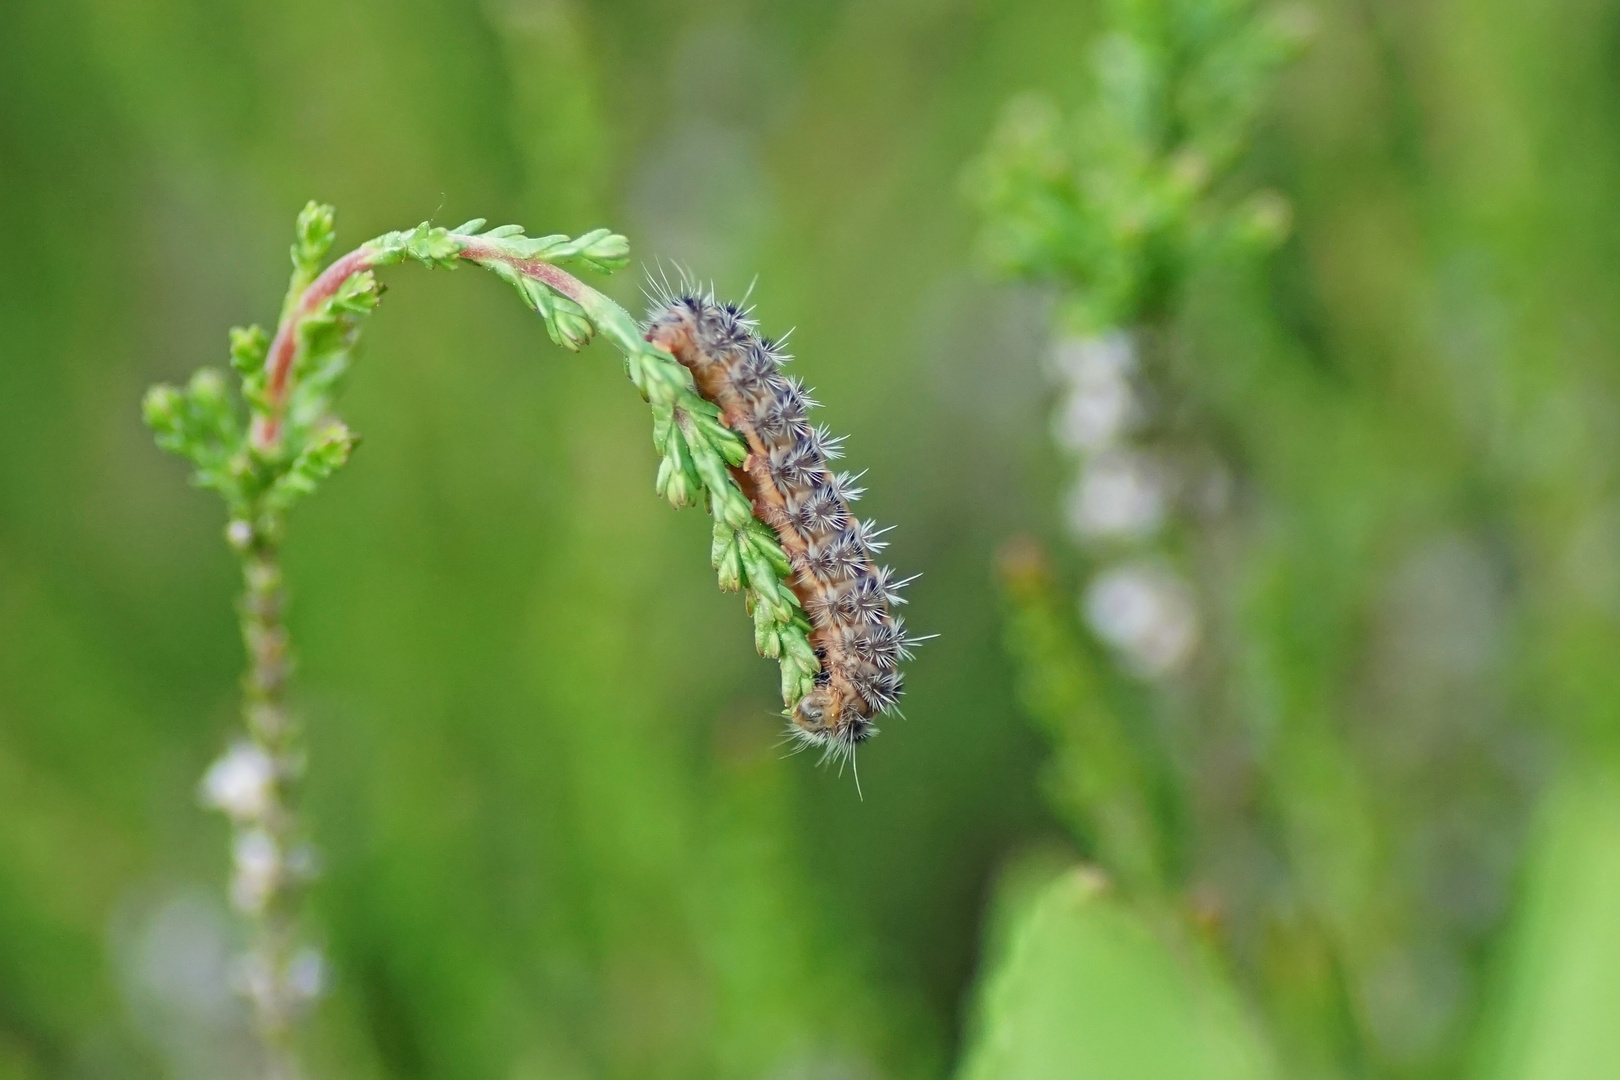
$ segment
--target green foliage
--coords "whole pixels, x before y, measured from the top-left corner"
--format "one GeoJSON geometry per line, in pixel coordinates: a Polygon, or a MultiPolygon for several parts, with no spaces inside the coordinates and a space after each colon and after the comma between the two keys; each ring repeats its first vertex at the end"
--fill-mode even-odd
{"type": "Polygon", "coordinates": [[[645,340],[624,309],[551,267],[562,262],[604,272],[629,261],[625,238],[601,228],[574,240],[558,235],[529,240],[516,225],[477,233],[477,218],[454,232],[424,222],[412,230],[385,233],[322,271],[319,265],[334,241],[332,208],[310,203],[298,218],[292,283],[275,339],[268,343],[259,328],[231,330],[230,351],[241,400],[231,397],[222,374],[205,368],[182,390],[155,386],[145,398],[144,416],[160,447],[192,461],[195,483],[221,493],[232,518],[226,537],[241,559],[246,588],[238,609],[249,658],[242,706],[249,742],[215,762],[204,781],[205,801],[228,811],[235,829],[232,899],[253,927],[249,950],[239,959],[267,1076],[286,1077],[301,1071],[295,1024],[319,991],[296,973],[320,955],[300,944],[301,899],[314,862],[297,808],[297,784],[306,758],[298,725],[284,706],[289,647],[282,616],[285,602],[278,556],[287,512],[349,461],[358,439],[334,413],[338,392],[349,369],[363,319],[374,311],[382,293],[372,268],[413,260],[431,269],[454,269],[465,255],[500,274],[543,317],[554,341],[576,351],[602,326],[625,354],[628,373],[654,412],[654,442],[662,457],[656,488],[676,507],[704,504],[716,518],[713,560],[724,588],[745,589],[759,653],[780,661],[783,702],[790,707],[812,688],[819,661],[808,642],[809,626],[789,585],[793,567],[728,470],[747,457],[745,442],[720,422],[720,410],[696,394],[689,371],[645,340]]]}
{"type": "Polygon", "coordinates": [[[1045,729],[1054,746],[1054,758],[1047,766],[1045,787],[1049,800],[1098,858],[1132,894],[1151,896],[1160,892],[1169,880],[1168,825],[1154,809],[1149,771],[1124,727],[1124,718],[1110,705],[1108,690],[1092,650],[1080,640],[1040,550],[1028,541],[1010,545],[1002,554],[1000,570],[1006,599],[1005,646],[1016,667],[1019,704],[1045,729]]]}
{"type": "Polygon", "coordinates": [[[1620,786],[1606,769],[1577,769],[1547,801],[1534,838],[1522,904],[1506,950],[1499,959],[1495,997],[1481,1025],[1472,1075],[1479,1080],[1591,1080],[1612,1075],[1620,1048],[1620,1031],[1614,1020],[1620,1013],[1620,910],[1620,786]]]}
{"type": "Polygon", "coordinates": [[[163,449],[187,458],[196,467],[192,479],[196,485],[217,491],[233,506],[243,503],[245,423],[229,393],[225,377],[215,369],[199,370],[183,389],[164,385],[150,389],[143,402],[143,417],[163,449]]]}
{"type": "Polygon", "coordinates": [[[319,274],[322,263],[336,239],[334,208],[311,200],[305,206],[298,216],[295,226],[295,240],[290,250],[293,269],[281,317],[284,321],[291,313],[293,306],[319,274]]]}
{"type": "Polygon", "coordinates": [[[1236,246],[1262,250],[1275,246],[1287,232],[1288,205],[1273,192],[1243,196],[1227,190],[1274,72],[1297,48],[1300,33],[1288,19],[1256,17],[1253,0],[1190,0],[1183,2],[1116,0],[1111,29],[1094,47],[1095,92],[1083,108],[1067,117],[1049,97],[1033,93],[1010,102],[985,152],[967,174],[968,191],[986,220],[983,243],[988,261],[1006,273],[1043,281],[1060,280],[1069,287],[1064,316],[1074,331],[1091,332],[1131,324],[1163,312],[1172,292],[1198,262],[1236,246]]]}
{"type": "Polygon", "coordinates": [[[1075,868],[1056,877],[1012,914],[1003,953],[992,959],[981,985],[972,1039],[958,1075],[963,1080],[1263,1080],[1276,1075],[1267,1051],[1215,955],[1204,943],[1176,934],[1166,940],[1138,910],[1112,896],[1096,872],[1075,868]]]}
{"type": "Polygon", "coordinates": [[[411,230],[390,232],[376,238],[364,245],[365,249],[372,253],[368,261],[373,266],[393,265],[410,259],[428,268],[454,269],[464,245],[449,230],[424,221],[411,230]]]}
{"type": "MultiPolygon", "coordinates": [[[[718,594],[703,555],[714,522],[654,499],[648,417],[610,358],[553,353],[535,317],[486,280],[440,280],[379,269],[388,293],[337,411],[366,438],[358,469],[297,506],[286,566],[298,660],[292,704],[310,729],[306,808],[323,850],[315,898],[334,980],[311,1035],[310,1077],[623,1077],[940,1076],[971,947],[972,879],[1001,837],[1039,820],[993,651],[984,649],[986,507],[943,484],[951,460],[928,447],[938,403],[880,423],[862,410],[932,371],[906,346],[906,316],[844,341],[805,342],[807,372],[871,458],[906,561],[929,561],[919,620],[947,632],[912,681],[915,706],[860,761],[867,801],[858,804],[848,775],[782,765],[768,713],[776,672],[749,654],[739,598],[718,594]],[[925,539],[934,520],[961,523],[951,567],[925,539]]],[[[428,217],[450,226],[479,213],[578,235],[600,222],[637,221],[637,258],[679,256],[738,295],[757,272],[772,318],[839,333],[863,323],[872,297],[909,312],[936,269],[873,247],[959,217],[945,178],[956,162],[918,154],[977,138],[977,117],[904,96],[860,135],[897,149],[907,195],[893,204],[868,203],[856,169],[823,175],[850,130],[836,101],[864,94],[867,50],[899,56],[926,10],[841,39],[834,21],[781,6],[679,12],[562,2],[404,5],[376,0],[248,7],[155,3],[0,6],[0,218],[25,255],[0,266],[0,446],[0,1071],[35,1077],[233,1077],[242,1058],[199,1058],[198,1044],[240,1049],[234,1012],[177,1012],[148,974],[176,910],[206,915],[226,863],[223,821],[195,810],[194,776],[234,735],[228,709],[242,654],[228,633],[231,551],[218,543],[219,498],[179,483],[191,464],[152,451],[130,397],[157,380],[183,387],[234,321],[275,331],[292,215],[317,188],[346,209],[334,258],[366,237],[428,217]],[[770,211],[747,244],[712,253],[669,240],[683,213],[629,205],[650,160],[711,114],[689,97],[770,79],[745,105],[806,127],[791,156],[769,162],[770,211]],[[818,220],[830,195],[872,224],[854,247],[824,248],[772,223],[818,220]],[[692,42],[733,50],[693,79],[692,42]],[[939,123],[949,138],[907,139],[939,123]]],[[[993,93],[1000,77],[955,49],[917,53],[916,85],[993,93]]],[[[719,228],[741,218],[731,185],[688,177],[699,196],[728,198],[719,228]]],[[[623,272],[604,291],[638,314],[637,282],[623,272]]],[[[997,434],[978,434],[996,462],[1007,461],[997,434]]],[[[757,131],[725,143],[751,155],[757,131]]]]}
{"type": "Polygon", "coordinates": [[[195,483],[221,493],[233,518],[254,522],[259,533],[280,536],[284,513],[347,462],[359,440],[332,412],[357,345],[362,320],[378,305],[382,290],[371,269],[411,260],[431,269],[455,269],[466,256],[513,285],[526,303],[541,315],[554,342],[577,352],[602,328],[625,356],[629,378],[652,407],[654,444],[661,457],[655,487],[675,508],[701,505],[716,518],[717,537],[712,557],[723,589],[744,589],[759,653],[780,662],[783,702],[789,708],[811,689],[819,664],[808,641],[809,625],[790,587],[791,566],[770,530],[754,518],[751,505],[727,469],[741,465],[748,452],[742,440],[720,422],[720,410],[697,394],[689,370],[644,340],[632,317],[612,301],[572,280],[539,277],[534,264],[567,265],[605,273],[628,265],[629,249],[625,237],[600,228],[573,239],[559,234],[529,239],[518,225],[503,225],[480,233],[484,219],[473,219],[453,231],[424,222],[410,230],[389,232],[361,246],[357,266],[306,311],[304,298],[333,242],[333,210],[311,202],[298,217],[289,300],[278,337],[289,334],[297,344],[284,401],[267,398],[265,334],[257,328],[231,330],[230,353],[246,412],[231,398],[218,372],[200,371],[184,391],[159,386],[148,393],[144,415],[160,446],[193,462],[195,483]],[[251,432],[279,424],[277,437],[264,446],[251,432]]]}
{"type": "MultiPolygon", "coordinates": [[[[266,534],[279,534],[285,512],[346,462],[357,440],[333,414],[336,398],[348,371],[363,318],[376,309],[381,289],[370,271],[346,277],[328,297],[284,328],[296,340],[296,358],[291,371],[291,388],[284,405],[266,399],[265,370],[268,342],[260,327],[234,328],[230,333],[230,361],[239,381],[234,394],[220,371],[201,369],[184,389],[156,386],[145,397],[143,414],[160,447],[187,459],[194,466],[193,483],[220,493],[232,518],[247,521],[266,534]],[[285,420],[282,436],[269,447],[258,445],[252,437],[253,424],[273,416],[285,420]]],[[[334,238],[332,208],[310,203],[298,217],[288,312],[295,312],[298,299],[315,279],[334,238]]]]}
{"type": "Polygon", "coordinates": [[[483,219],[474,219],[452,231],[459,236],[475,236],[502,257],[476,260],[514,286],[526,304],[541,314],[553,342],[575,352],[582,348],[596,332],[596,326],[581,305],[519,269],[523,262],[538,261],[607,273],[627,266],[630,252],[626,238],[599,228],[572,240],[563,234],[529,239],[518,225],[504,225],[478,234],[485,223],[483,219]]]}
{"type": "MultiPolygon", "coordinates": [[[[1185,571],[1203,617],[1196,663],[1123,690],[1077,627],[1072,593],[1008,573],[1007,638],[1024,707],[1052,739],[1049,800],[1129,905],[1153,918],[1206,929],[1290,1076],[1601,1076],[1611,1058],[1613,876],[1613,782],[1564,781],[1538,838],[1507,964],[1496,964],[1526,818],[1545,777],[1613,742],[1616,656],[1614,527],[1569,570],[1579,531],[1612,514],[1613,479],[1582,489],[1583,461],[1614,460],[1613,445],[1571,414],[1531,435],[1508,418],[1532,401],[1614,396],[1613,374],[1596,375],[1552,326],[1578,308],[1576,275],[1555,272],[1583,227],[1553,211],[1538,178],[1511,170],[1511,137],[1548,137],[1525,83],[1550,44],[1500,6],[1445,20],[1444,40],[1470,44],[1364,83],[1348,57],[1377,55],[1391,21],[1366,31],[1347,5],[1319,5],[1329,57],[1274,87],[1297,31],[1254,5],[1213,0],[1111,6],[1098,48],[1094,91],[1077,110],[1032,97],[1015,102],[968,180],[985,218],[984,249],[997,268],[1057,292],[1059,336],[1130,338],[1132,370],[1151,402],[1120,450],[1157,452],[1178,470],[1177,510],[1153,537],[1154,557],[1185,571]],[[1286,177],[1309,233],[1274,262],[1263,258],[1291,227],[1285,202],[1258,189],[1262,171],[1286,177]],[[1519,470],[1563,445],[1562,467],[1526,483],[1519,470]],[[1265,98],[1274,126],[1262,160],[1250,153],[1265,98]],[[1196,485],[1213,473],[1232,497],[1206,501],[1196,485]],[[1369,86],[1406,104],[1377,114],[1369,86]],[[1603,587],[1600,617],[1580,594],[1603,587]],[[1559,747],[1533,765],[1528,746],[1559,747]],[[1500,90],[1514,106],[1477,104],[1500,90]]],[[[1087,547],[1087,560],[1117,557],[1118,542],[1087,547]]],[[[1594,257],[1581,273],[1610,278],[1594,257]]]]}
{"type": "MultiPolygon", "coordinates": [[[[1039,672],[1009,663],[988,561],[1011,527],[1043,531],[1055,508],[1031,451],[1047,429],[1028,330],[1039,293],[975,286],[954,175],[1007,96],[1035,86],[1069,131],[1089,107],[1090,42],[1119,25],[1104,3],[657,6],[542,2],[0,4],[0,215],[12,254],[0,269],[0,1074],[34,1078],[232,1077],[240,1025],[162,958],[205,957],[224,823],[195,814],[193,775],[225,745],[240,648],[223,633],[229,552],[217,544],[217,496],[185,491],[142,443],[128,388],[188,379],[232,319],[276,324],[281,213],[315,185],[372,214],[366,235],[424,215],[497,213],[577,234],[601,221],[635,221],[638,256],[684,259],[736,296],[756,274],[771,318],[800,325],[808,375],[871,462],[905,562],[927,571],[916,620],[944,634],[918,661],[909,709],[860,760],[866,802],[825,772],[782,768],[755,708],[770,672],[745,653],[736,611],[692,550],[715,525],[648,499],[647,419],[608,363],[536,363],[536,322],[486,283],[391,278],[387,316],[363,331],[388,361],[344,393],[343,415],[368,437],[355,487],[303,504],[289,560],[299,708],[311,722],[307,806],[323,846],[318,911],[335,980],[313,1037],[310,1077],[568,1078],[940,1077],[949,1069],[987,880],[1008,853],[1064,827],[1113,880],[1107,902],[1136,910],[1138,890],[1064,775],[1113,760],[1083,741],[1100,708],[1143,758],[1171,859],[1167,896],[1216,942],[1292,1079],[1440,1080],[1586,1067],[1604,1035],[1610,913],[1604,810],[1573,799],[1564,874],[1544,874],[1540,826],[1520,867],[1526,816],[1567,763],[1611,763],[1620,740],[1617,598],[1617,151],[1612,4],[1311,2],[1321,32],[1270,93],[1255,149],[1208,190],[1228,212],[1273,185],[1294,210],[1276,259],[1198,259],[1148,374],[1173,418],[1192,418],[1230,466],[1227,515],[1171,538],[1208,614],[1201,665],[1169,689],[1136,685],[1092,642],[1039,672]]],[[[1041,598],[1034,646],[1081,640],[1070,546],[1046,544],[1066,591],[1041,598]]],[[[628,306],[636,289],[622,274],[605,291],[628,306]]]]}
{"type": "Polygon", "coordinates": [[[752,506],[727,468],[741,465],[748,454],[745,443],[720,421],[720,409],[697,394],[691,373],[673,357],[647,342],[631,315],[596,290],[583,289],[570,298],[548,281],[523,271],[525,262],[565,263],[606,272],[629,262],[626,239],[601,228],[573,240],[563,236],[527,238],[518,226],[503,226],[478,234],[484,220],[475,219],[453,232],[464,248],[472,238],[480,243],[471,258],[513,285],[527,304],[541,315],[554,342],[576,351],[600,331],[624,354],[627,376],[653,410],[653,444],[660,456],[654,490],[676,508],[701,506],[715,517],[715,539],[710,556],[723,590],[742,589],[754,623],[756,648],[763,655],[780,661],[782,702],[789,708],[811,689],[820,665],[808,641],[809,625],[790,586],[791,566],[772,532],[754,517],[752,506]]]}

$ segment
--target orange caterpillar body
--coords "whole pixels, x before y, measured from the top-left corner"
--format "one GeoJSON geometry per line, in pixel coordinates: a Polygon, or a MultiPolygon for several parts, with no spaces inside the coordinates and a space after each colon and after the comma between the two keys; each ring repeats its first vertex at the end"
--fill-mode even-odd
{"type": "Polygon", "coordinates": [[[877,731],[871,717],[894,708],[903,690],[898,664],[911,655],[903,621],[890,611],[904,582],[894,581],[889,568],[876,566],[873,556],[885,546],[873,524],[855,519],[848,505],[862,494],[848,474],[831,472],[827,462],[839,456],[840,441],[807,421],[808,410],[815,405],[799,382],[779,371],[788,358],[756,332],[755,324],[738,308],[703,296],[671,296],[648,316],[646,339],[667,351],[693,373],[698,393],[721,409],[723,422],[746,440],[750,455],[733,472],[759,518],[774,530],[794,569],[791,586],[813,627],[809,639],[822,665],[814,686],[790,711],[790,733],[802,742],[844,755],[877,731]]]}

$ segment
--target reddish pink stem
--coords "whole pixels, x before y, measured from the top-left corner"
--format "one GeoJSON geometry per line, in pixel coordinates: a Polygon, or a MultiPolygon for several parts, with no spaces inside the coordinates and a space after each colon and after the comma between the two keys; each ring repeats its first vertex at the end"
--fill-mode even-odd
{"type": "Polygon", "coordinates": [[[525,276],[539,281],[577,303],[587,290],[585,285],[564,271],[543,260],[520,260],[503,253],[486,242],[471,237],[457,237],[465,245],[459,257],[471,261],[497,261],[510,266],[525,276]]]}
{"type": "Polygon", "coordinates": [[[335,293],[349,277],[367,268],[373,252],[363,246],[348,253],[334,262],[307,287],[294,306],[280,322],[266,358],[265,396],[268,408],[266,413],[256,418],[252,435],[254,444],[261,449],[273,446],[279,437],[282,415],[298,348],[297,331],[299,324],[335,293]]]}
{"type": "MultiPolygon", "coordinates": [[[[376,251],[363,246],[346,254],[331,264],[307,287],[292,309],[280,322],[266,358],[265,396],[267,411],[254,419],[253,444],[263,450],[273,447],[280,436],[282,419],[298,349],[297,326],[336,293],[348,278],[370,267],[376,251]]],[[[587,287],[570,275],[545,261],[517,259],[476,238],[457,236],[464,246],[458,257],[469,261],[505,263],[527,277],[538,280],[570,299],[578,301],[587,287]]]]}

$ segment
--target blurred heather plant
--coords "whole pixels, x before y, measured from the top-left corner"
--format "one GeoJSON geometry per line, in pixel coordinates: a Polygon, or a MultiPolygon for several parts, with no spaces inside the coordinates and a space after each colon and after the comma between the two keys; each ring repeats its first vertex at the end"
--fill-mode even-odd
{"type": "Polygon", "coordinates": [[[628,263],[627,240],[602,228],[578,237],[527,237],[517,225],[485,230],[481,219],[451,230],[427,224],[377,237],[321,268],[334,240],[332,207],[309,203],[298,218],[291,280],[274,337],[255,327],[231,330],[230,357],[239,384],[234,395],[223,372],[204,368],[183,388],[156,386],[145,396],[144,416],[160,447],[192,462],[194,484],[220,493],[229,515],[224,537],[240,558],[245,583],[238,611],[249,664],[243,679],[243,735],[206,771],[200,797],[233,823],[231,904],[252,922],[251,945],[236,967],[236,985],[251,1005],[267,1080],[293,1080],[301,1074],[293,1035],[296,1023],[322,990],[325,963],[302,924],[301,897],[317,868],[316,853],[298,813],[298,783],[306,765],[299,725],[287,706],[286,689],[291,663],[280,556],[289,510],[347,463],[359,439],[335,413],[336,399],[351,364],[362,322],[381,300],[375,269],[410,261],[441,270],[476,263],[508,282],[542,319],[553,342],[576,352],[600,332],[624,353],[627,375],[653,410],[653,442],[662,457],[655,487],[674,507],[702,505],[715,519],[712,559],[724,589],[744,591],[760,652],[781,662],[783,704],[790,709],[811,690],[820,665],[807,639],[808,624],[788,583],[788,560],[726,467],[741,465],[748,453],[742,440],[719,420],[720,410],[697,394],[690,371],[646,339],[629,313],[561,268],[567,266],[606,274],[628,263]]]}
{"type": "Polygon", "coordinates": [[[1088,105],[1069,118],[1044,96],[1014,100],[968,180],[983,217],[986,258],[1003,273],[1061,287],[1051,371],[1061,389],[1053,436],[1080,466],[1063,514],[1070,533],[1106,563],[1086,591],[1084,606],[1090,626],[1136,674],[1151,679],[1172,674],[1190,662],[1199,638],[1195,600],[1173,563],[1169,530],[1176,510],[1218,510],[1225,494],[1226,474],[1170,389],[1153,376],[1174,346],[1168,331],[1183,285],[1200,265],[1274,247],[1287,233],[1289,207],[1276,192],[1249,193],[1234,176],[1273,72],[1298,44],[1299,20],[1261,13],[1244,0],[1193,0],[1167,3],[1120,2],[1112,5],[1112,28],[1095,47],[1096,90],[1088,105]]]}
{"type": "MultiPolygon", "coordinates": [[[[1291,213],[1284,197],[1246,181],[1243,168],[1258,115],[1277,72],[1302,43],[1306,24],[1295,12],[1268,10],[1249,0],[1120,0],[1107,6],[1107,29],[1093,49],[1095,84],[1088,102],[1067,114],[1048,98],[1032,95],[1014,100],[964,181],[984,220],[984,258],[1003,275],[1055,288],[1057,302],[1049,372],[1059,391],[1052,437],[1077,468],[1062,507],[1062,528],[1084,555],[1087,581],[1074,602],[1039,544],[1020,540],[1002,553],[1007,645],[1017,664],[1019,699],[1055,744],[1047,776],[1048,796],[1110,878],[1174,941],[1191,931],[1231,946],[1227,956],[1274,1015],[1297,1007],[1271,994],[1296,992],[1296,971],[1275,986],[1245,944],[1252,897],[1213,893],[1200,872],[1210,856],[1265,847],[1265,824],[1246,806],[1213,808],[1209,788],[1230,783],[1251,749],[1219,723],[1225,690],[1204,624],[1217,583],[1206,579],[1211,546],[1232,512],[1233,470],[1224,460],[1213,419],[1175,374],[1188,346],[1177,326],[1189,283],[1204,269],[1256,261],[1286,238],[1291,213]],[[1087,641],[1073,625],[1076,611],[1092,633],[1087,641]]],[[[1287,1048],[1290,1067],[1315,1067],[1317,1052],[1287,1048]]],[[[1306,1041],[1333,1039],[1312,1016],[1306,1041]]],[[[980,1038],[995,1040],[993,1014],[980,1038]]],[[[1319,948],[1314,936],[1296,960],[1319,948]]]]}
{"type": "MultiPolygon", "coordinates": [[[[1251,130],[1280,65],[1299,42],[1301,23],[1238,0],[1111,4],[1092,98],[1071,117],[1038,98],[1015,102],[968,181],[985,218],[985,255],[1002,271],[1057,292],[1051,369],[1059,390],[1053,437],[1079,467],[1061,519],[1087,580],[1075,602],[1063,566],[1030,541],[1007,546],[1002,563],[1008,641],[1024,706],[1054,741],[1048,793],[1086,850],[1162,940],[1184,950],[1189,937],[1212,943],[1265,1020],[1266,1036],[1288,1076],[1442,1076],[1467,1074],[1488,951],[1502,922],[1535,769],[1500,697],[1508,571],[1492,548],[1497,522],[1440,463],[1480,453],[1450,446],[1456,401],[1431,391],[1425,349],[1409,349],[1399,374],[1301,339],[1293,283],[1269,276],[1267,255],[1289,229],[1288,204],[1249,180],[1251,130]]],[[[1011,1024],[990,992],[982,1040],[1011,1024]]],[[[1101,914],[1090,902],[1071,905],[1069,934],[1101,914]]],[[[991,990],[1029,974],[992,975],[991,990]]],[[[1326,155],[1316,178],[1340,166],[1326,155]]]]}
{"type": "MultiPolygon", "coordinates": [[[[984,256],[1002,274],[1057,287],[1058,301],[1050,368],[1060,392],[1052,434],[1079,467],[1062,511],[1066,532],[1088,553],[1091,576],[1078,605],[1096,637],[1134,677],[1156,684],[1188,674],[1198,652],[1201,616],[1189,568],[1196,555],[1189,532],[1224,510],[1230,484],[1228,471],[1191,402],[1164,376],[1177,346],[1173,320],[1186,282],[1201,267],[1267,252],[1287,235],[1289,206],[1275,191],[1251,192],[1238,173],[1255,119],[1274,73],[1300,43],[1301,22],[1242,0],[1123,2],[1111,4],[1109,28],[1094,48],[1095,92],[1071,117],[1042,95],[1024,96],[1010,103],[985,152],[967,173],[967,189],[984,217],[984,256]]],[[[1154,774],[1112,711],[1084,700],[1096,695],[1089,651],[1063,629],[1064,607],[1047,598],[1053,584],[1039,549],[1023,543],[1007,552],[1003,569],[1012,611],[1008,642],[1022,664],[1024,704],[1048,727],[1061,748],[1055,795],[1113,872],[1131,887],[1150,892],[1169,878],[1174,856],[1144,789],[1154,774]]]]}

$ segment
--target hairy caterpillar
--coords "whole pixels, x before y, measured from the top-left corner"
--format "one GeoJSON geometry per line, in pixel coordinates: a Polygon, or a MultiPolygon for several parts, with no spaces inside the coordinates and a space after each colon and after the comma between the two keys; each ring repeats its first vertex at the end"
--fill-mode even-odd
{"type": "Polygon", "coordinates": [[[920,639],[907,636],[903,620],[890,612],[905,584],[873,560],[886,545],[874,523],[857,519],[849,507],[862,493],[849,474],[831,472],[828,462],[839,457],[842,440],[808,421],[807,413],[815,405],[800,382],[780,371],[790,357],[761,335],[746,310],[689,292],[675,294],[666,289],[656,295],[644,329],[646,340],[668,352],[692,372],[698,393],[722,410],[722,421],[747,441],[749,457],[732,471],[759,519],[773,529],[794,570],[791,586],[812,626],[810,641],[821,664],[814,688],[788,710],[792,738],[844,757],[877,731],[871,717],[894,710],[904,688],[898,665],[920,639]]]}

